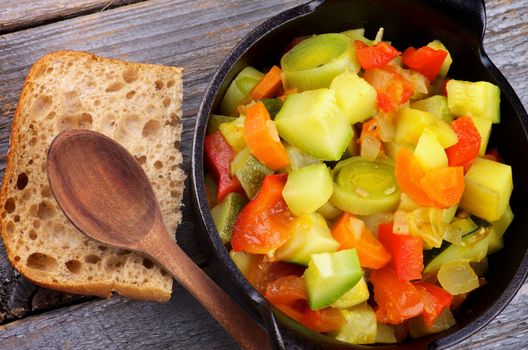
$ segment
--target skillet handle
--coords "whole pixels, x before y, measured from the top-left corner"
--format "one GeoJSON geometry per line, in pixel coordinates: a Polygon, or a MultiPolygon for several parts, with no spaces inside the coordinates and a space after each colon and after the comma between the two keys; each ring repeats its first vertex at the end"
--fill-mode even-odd
{"type": "Polygon", "coordinates": [[[430,4],[451,17],[456,19],[458,22],[462,23],[479,37],[481,42],[485,32],[486,24],[486,12],[484,0],[430,0],[430,4]]]}

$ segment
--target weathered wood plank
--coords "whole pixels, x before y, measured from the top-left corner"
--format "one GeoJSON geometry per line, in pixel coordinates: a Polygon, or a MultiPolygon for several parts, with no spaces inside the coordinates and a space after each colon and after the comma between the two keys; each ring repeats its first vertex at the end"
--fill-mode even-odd
{"type": "Polygon", "coordinates": [[[37,26],[38,25],[85,14],[97,11],[102,11],[111,8],[128,4],[143,0],[76,0],[72,1],[66,0],[53,1],[45,0],[26,0],[22,1],[16,0],[3,0],[0,6],[0,34],[37,26]]]}
{"type": "MultiPolygon", "coordinates": [[[[0,154],[5,154],[11,119],[25,73],[32,62],[45,52],[66,48],[89,50],[104,55],[138,61],[186,66],[185,79],[184,139],[182,145],[185,159],[184,168],[189,171],[190,143],[194,121],[200,98],[212,74],[230,48],[246,33],[264,19],[302,1],[269,1],[265,3],[250,3],[232,0],[223,2],[203,1],[199,3],[191,1],[151,1],[48,25],[0,37],[0,117],[0,154]]],[[[40,348],[51,339],[58,339],[50,347],[87,349],[108,347],[115,348],[208,348],[212,347],[231,348],[237,347],[211,318],[183,291],[176,287],[171,303],[164,305],[126,301],[121,298],[95,301],[10,323],[0,333],[0,347],[13,348],[40,348]],[[123,324],[116,321],[120,314],[126,314],[123,324]],[[173,317],[179,320],[172,322],[173,317]]],[[[513,85],[524,105],[528,106],[527,24],[525,0],[489,0],[488,4],[488,30],[485,42],[487,52],[513,85]]],[[[526,284],[513,301],[495,320],[482,331],[453,348],[458,349],[494,349],[500,347],[507,349],[524,349],[528,343],[528,288],[526,284]]],[[[196,259],[198,251],[191,236],[193,225],[189,205],[184,211],[184,224],[178,232],[179,241],[196,259]]],[[[20,289],[27,288],[30,300],[35,299],[33,287],[20,284],[20,289]]],[[[9,271],[4,275],[0,265],[0,276],[9,276],[9,271]]],[[[31,302],[22,300],[20,304],[31,302]]]]}

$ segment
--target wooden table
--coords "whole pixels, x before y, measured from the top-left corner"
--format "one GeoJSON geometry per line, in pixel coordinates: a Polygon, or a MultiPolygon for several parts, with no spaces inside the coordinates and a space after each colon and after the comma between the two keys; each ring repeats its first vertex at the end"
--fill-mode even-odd
{"type": "MultiPolygon", "coordinates": [[[[0,5],[0,163],[0,172],[4,169],[12,119],[24,77],[37,58],[48,52],[61,49],[83,50],[117,58],[185,67],[184,130],[182,145],[185,171],[190,171],[190,147],[195,118],[202,94],[219,64],[232,47],[250,30],[269,17],[304,1],[300,0],[277,0],[257,1],[229,0],[225,1],[159,0],[144,1],[132,0],[1,0],[0,5]]],[[[237,348],[235,343],[188,293],[175,283],[172,300],[166,304],[131,301],[118,296],[105,300],[60,294],[36,287],[12,270],[0,246],[0,319],[0,349],[29,348],[98,349],[167,348],[190,349],[213,348],[237,348]]],[[[485,45],[487,52],[513,85],[524,105],[528,106],[528,0],[486,0],[488,21],[485,45]]],[[[474,336],[457,345],[454,349],[520,349],[528,347],[528,283],[526,283],[509,306],[490,324],[474,336]]],[[[198,264],[205,267],[207,263],[193,237],[193,220],[187,184],[184,202],[184,221],[177,233],[179,242],[198,264]]]]}

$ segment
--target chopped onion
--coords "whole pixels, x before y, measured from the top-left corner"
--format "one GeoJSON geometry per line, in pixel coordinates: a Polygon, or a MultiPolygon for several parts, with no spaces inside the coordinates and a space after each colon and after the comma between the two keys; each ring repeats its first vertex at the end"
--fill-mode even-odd
{"type": "Polygon", "coordinates": [[[393,233],[396,234],[406,235],[409,234],[408,216],[407,213],[401,210],[397,210],[394,214],[394,218],[393,233]]]}
{"type": "Polygon", "coordinates": [[[456,261],[448,263],[441,266],[438,272],[437,278],[443,288],[452,295],[467,293],[479,287],[479,280],[477,275],[467,261],[456,261]]]}
{"type": "Polygon", "coordinates": [[[381,138],[383,142],[389,142],[395,140],[396,128],[395,124],[393,121],[394,115],[390,113],[380,113],[374,117],[377,121],[379,127],[380,133],[381,138]]]}
{"type": "Polygon", "coordinates": [[[378,156],[380,154],[381,148],[381,142],[372,136],[370,135],[366,135],[362,141],[360,155],[370,160],[375,160],[378,156]]]}

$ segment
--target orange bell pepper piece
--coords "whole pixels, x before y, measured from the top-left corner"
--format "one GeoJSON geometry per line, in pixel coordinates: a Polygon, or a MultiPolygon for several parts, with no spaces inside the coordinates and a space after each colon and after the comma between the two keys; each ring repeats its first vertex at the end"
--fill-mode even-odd
{"type": "Polygon", "coordinates": [[[396,156],[395,169],[395,173],[396,179],[401,190],[405,193],[420,206],[433,206],[432,202],[425,191],[422,186],[421,181],[425,174],[409,149],[402,147],[398,152],[396,156]]]}
{"type": "Polygon", "coordinates": [[[425,192],[434,205],[440,208],[447,208],[457,204],[459,202],[464,190],[465,185],[464,178],[464,168],[460,166],[458,167],[450,167],[431,171],[424,176],[420,181],[425,192]]]}
{"type": "Polygon", "coordinates": [[[250,94],[251,98],[255,100],[266,98],[273,97],[279,92],[282,87],[281,73],[282,73],[281,69],[277,66],[273,66],[260,81],[255,87],[250,94]]]}

